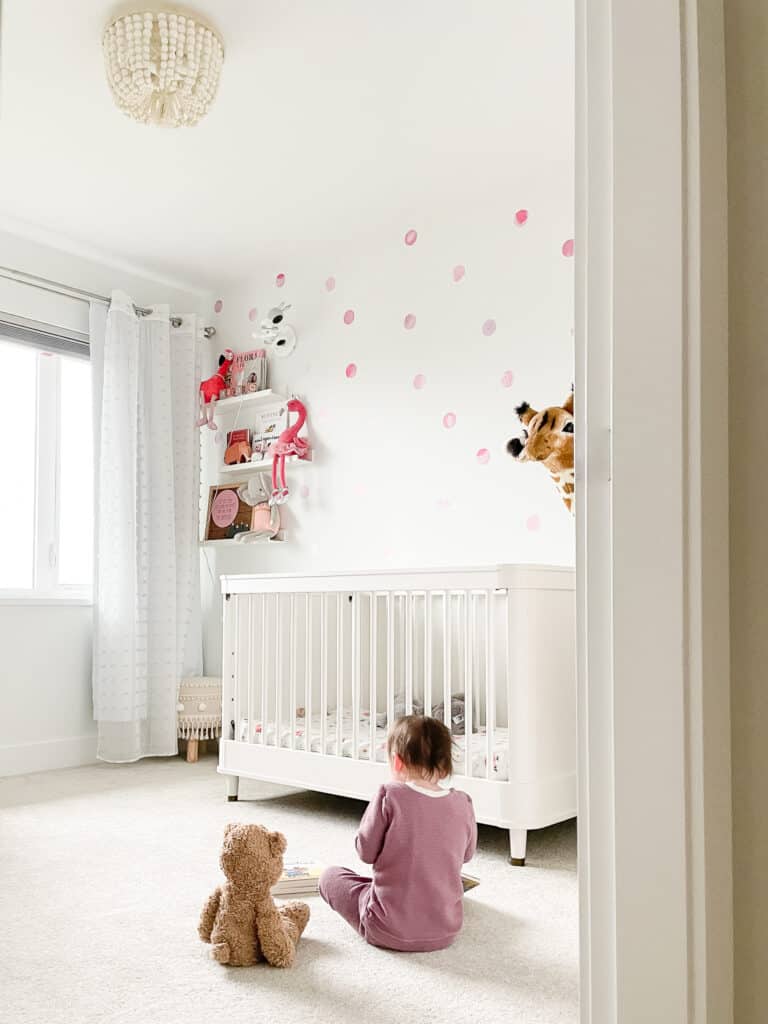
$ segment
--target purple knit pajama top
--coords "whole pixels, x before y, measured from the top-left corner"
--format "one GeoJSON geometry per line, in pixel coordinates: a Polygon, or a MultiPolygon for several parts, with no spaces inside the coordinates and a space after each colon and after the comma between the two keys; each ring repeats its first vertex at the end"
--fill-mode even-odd
{"type": "Polygon", "coordinates": [[[375,944],[406,951],[431,951],[449,946],[461,929],[463,917],[462,865],[471,859],[476,849],[477,830],[471,798],[463,792],[451,789],[434,793],[407,783],[391,782],[381,786],[365,812],[355,841],[358,854],[362,861],[373,866],[373,881],[360,917],[367,939],[375,944]]]}

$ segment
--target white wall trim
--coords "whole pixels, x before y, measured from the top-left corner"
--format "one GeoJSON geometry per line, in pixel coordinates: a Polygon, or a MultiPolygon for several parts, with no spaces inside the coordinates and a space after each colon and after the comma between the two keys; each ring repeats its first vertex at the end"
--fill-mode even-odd
{"type": "Polygon", "coordinates": [[[96,763],[97,736],[93,734],[45,741],[0,746],[0,777],[81,766],[96,763]]]}
{"type": "Polygon", "coordinates": [[[156,285],[200,295],[207,295],[210,289],[197,283],[186,282],[156,271],[150,267],[134,263],[81,242],[20,219],[3,214],[0,218],[0,230],[51,249],[69,254],[90,262],[107,266],[114,271],[149,280],[156,285]]]}
{"type": "Polygon", "coordinates": [[[727,328],[725,204],[725,123],[721,0],[651,0],[641,5],[625,0],[577,0],[577,429],[579,622],[581,967],[583,1024],[633,1024],[656,1019],[667,1024],[728,1024],[732,1017],[730,746],[729,742],[727,441],[724,405],[727,389],[727,328]],[[716,396],[717,417],[704,415],[716,396]]]}

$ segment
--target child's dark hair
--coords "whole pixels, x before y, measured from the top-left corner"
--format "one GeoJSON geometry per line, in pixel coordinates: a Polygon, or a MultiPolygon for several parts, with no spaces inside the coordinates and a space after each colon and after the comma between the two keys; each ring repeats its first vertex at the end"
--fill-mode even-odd
{"type": "Polygon", "coordinates": [[[390,758],[396,753],[408,768],[417,769],[427,776],[449,777],[453,772],[452,755],[453,741],[449,730],[444,723],[435,718],[421,715],[407,715],[397,719],[388,736],[388,754],[390,758]]]}

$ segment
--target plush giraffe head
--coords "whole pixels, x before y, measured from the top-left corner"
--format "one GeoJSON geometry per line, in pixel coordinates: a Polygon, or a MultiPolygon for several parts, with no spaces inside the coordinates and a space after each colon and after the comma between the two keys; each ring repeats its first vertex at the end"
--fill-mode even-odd
{"type": "Polygon", "coordinates": [[[540,411],[534,409],[526,402],[514,409],[524,428],[522,438],[512,438],[507,445],[508,452],[519,462],[541,462],[548,470],[568,510],[573,513],[574,483],[574,425],[573,394],[572,392],[561,406],[553,406],[540,411]]]}

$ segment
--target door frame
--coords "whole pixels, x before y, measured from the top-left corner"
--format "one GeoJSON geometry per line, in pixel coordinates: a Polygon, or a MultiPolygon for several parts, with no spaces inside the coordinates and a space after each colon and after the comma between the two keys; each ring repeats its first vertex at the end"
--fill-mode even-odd
{"type": "Polygon", "coordinates": [[[576,0],[577,248],[576,252],[577,586],[579,709],[579,843],[582,1024],[705,1024],[725,1024],[733,1020],[733,981],[728,606],[727,293],[726,121],[722,0],[576,0]]]}

